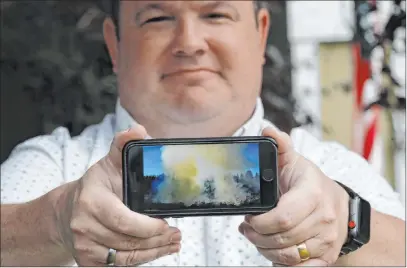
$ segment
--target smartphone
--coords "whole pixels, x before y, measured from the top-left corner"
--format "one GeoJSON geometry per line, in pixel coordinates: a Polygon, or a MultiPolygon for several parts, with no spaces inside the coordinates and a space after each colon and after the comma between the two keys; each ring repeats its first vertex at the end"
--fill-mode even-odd
{"type": "Polygon", "coordinates": [[[266,137],[229,137],[227,138],[162,139],[130,141],[123,148],[123,201],[132,211],[158,218],[174,218],[196,216],[235,215],[260,214],[266,212],[275,207],[279,198],[277,151],[277,144],[273,139],[266,137]]]}

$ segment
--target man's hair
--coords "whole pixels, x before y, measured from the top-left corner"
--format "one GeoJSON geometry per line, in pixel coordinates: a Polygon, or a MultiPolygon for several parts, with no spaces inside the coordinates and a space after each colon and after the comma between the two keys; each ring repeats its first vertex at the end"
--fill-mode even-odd
{"type": "MultiPolygon", "coordinates": [[[[107,7],[106,5],[108,15],[111,17],[116,27],[117,36],[119,37],[119,26],[120,6],[120,1],[122,0],[107,0],[107,7]]],[[[259,10],[265,7],[266,1],[262,0],[253,0],[255,14],[256,16],[259,11],[259,10]]],[[[257,19],[256,22],[257,24],[257,19]]]]}

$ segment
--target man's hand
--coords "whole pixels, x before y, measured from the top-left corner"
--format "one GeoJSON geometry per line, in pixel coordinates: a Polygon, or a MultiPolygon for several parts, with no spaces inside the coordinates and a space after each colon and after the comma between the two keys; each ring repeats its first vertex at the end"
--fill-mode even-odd
{"type": "Polygon", "coordinates": [[[287,134],[269,128],[265,130],[263,134],[273,138],[277,141],[279,149],[279,180],[282,196],[276,208],[264,214],[256,216],[246,216],[245,221],[239,227],[239,231],[258,248],[259,252],[274,263],[284,265],[325,266],[334,264],[339,256],[340,250],[346,240],[347,234],[348,206],[349,197],[345,190],[332,180],[324,175],[321,170],[308,160],[300,155],[293,149],[290,138],[287,134]],[[297,246],[304,242],[310,254],[310,259],[302,262],[297,246]]]}
{"type": "Polygon", "coordinates": [[[178,252],[180,248],[181,233],[178,229],[171,227],[163,220],[151,218],[131,211],[122,203],[122,149],[127,141],[132,140],[143,139],[146,135],[145,128],[139,127],[117,134],[113,142],[108,155],[91,167],[75,186],[71,193],[65,196],[66,202],[59,202],[63,205],[56,208],[59,222],[61,227],[60,232],[64,244],[72,253],[78,265],[100,266],[106,264],[109,248],[117,250],[115,265],[125,266],[142,264],[166,255],[178,252]]]}

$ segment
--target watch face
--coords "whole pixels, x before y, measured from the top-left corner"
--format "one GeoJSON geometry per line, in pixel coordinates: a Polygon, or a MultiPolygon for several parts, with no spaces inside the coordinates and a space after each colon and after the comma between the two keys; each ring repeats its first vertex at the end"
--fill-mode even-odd
{"type": "Polygon", "coordinates": [[[370,203],[362,199],[360,199],[360,203],[359,210],[360,211],[359,216],[360,214],[359,223],[359,234],[354,238],[356,239],[362,243],[365,244],[369,242],[370,238],[371,212],[371,208],[370,203]]]}

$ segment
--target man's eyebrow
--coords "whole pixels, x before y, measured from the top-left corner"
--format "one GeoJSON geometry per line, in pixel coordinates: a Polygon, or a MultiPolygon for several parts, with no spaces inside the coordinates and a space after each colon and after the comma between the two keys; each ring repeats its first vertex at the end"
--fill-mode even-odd
{"type": "Polygon", "coordinates": [[[207,7],[211,9],[215,9],[221,7],[225,7],[233,9],[233,10],[240,19],[240,14],[237,8],[233,5],[228,2],[230,1],[214,1],[204,5],[207,7]]]}
{"type": "Polygon", "coordinates": [[[141,15],[145,12],[152,10],[164,11],[165,9],[161,3],[149,3],[144,6],[136,13],[135,18],[136,22],[139,23],[141,18],[141,15]]]}

